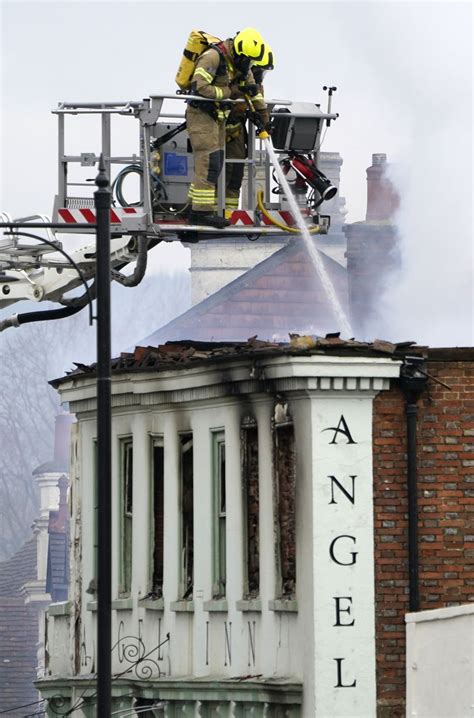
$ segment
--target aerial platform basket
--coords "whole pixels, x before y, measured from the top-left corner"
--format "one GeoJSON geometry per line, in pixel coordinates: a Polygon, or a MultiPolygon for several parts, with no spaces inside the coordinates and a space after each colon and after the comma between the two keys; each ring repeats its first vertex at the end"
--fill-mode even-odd
{"type": "MultiPolygon", "coordinates": [[[[136,173],[139,183],[137,200],[129,204],[121,192],[117,192],[110,214],[111,230],[114,235],[144,235],[166,241],[194,241],[205,238],[246,236],[253,239],[266,235],[285,234],[295,223],[282,195],[276,195],[270,162],[251,128],[248,134],[248,157],[243,160],[226,160],[218,183],[217,202],[218,213],[229,218],[230,226],[223,229],[190,225],[181,216],[187,202],[187,192],[192,179],[194,163],[192,150],[186,130],[178,130],[184,119],[185,103],[189,96],[155,95],[140,101],[91,103],[63,102],[53,111],[58,117],[58,189],[53,212],[53,221],[63,224],[66,232],[87,232],[83,224],[90,224],[93,233],[95,221],[92,177],[83,177],[98,163],[101,153],[113,188],[121,182],[123,174],[136,173]],[[66,117],[69,123],[85,115],[95,115],[100,117],[100,137],[98,151],[85,150],[75,154],[66,154],[66,117]],[[228,161],[245,163],[247,169],[245,187],[242,191],[241,209],[225,213],[225,166],[228,161]],[[114,154],[112,120],[128,115],[138,121],[138,152],[126,155],[114,154]],[[257,189],[263,192],[264,213],[257,205],[257,189]],[[74,182],[73,173],[82,175],[74,182]]],[[[304,148],[312,153],[317,163],[323,125],[338,116],[320,111],[319,105],[275,100],[267,102],[278,137],[277,152],[284,154],[292,150],[292,144],[310,141],[311,147],[304,148]]],[[[321,234],[326,232],[330,219],[309,210],[305,196],[299,196],[299,203],[311,226],[319,224],[321,234]]],[[[203,98],[191,97],[198,102],[203,98]]]]}

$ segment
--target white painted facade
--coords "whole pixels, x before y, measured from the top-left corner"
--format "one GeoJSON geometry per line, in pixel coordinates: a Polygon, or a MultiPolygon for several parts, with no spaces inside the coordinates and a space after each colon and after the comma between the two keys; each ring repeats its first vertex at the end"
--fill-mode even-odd
{"type": "Polygon", "coordinates": [[[430,610],[407,614],[406,619],[407,659],[407,717],[426,718],[466,718],[474,716],[474,606],[469,604],[459,606],[430,610]]]}
{"type": "MultiPolygon", "coordinates": [[[[372,466],[372,401],[399,373],[399,362],[387,358],[363,357],[264,355],[257,352],[250,356],[188,366],[181,370],[118,374],[113,380],[113,607],[113,673],[124,674],[113,681],[114,706],[126,709],[133,705],[132,693],[158,702],[155,715],[262,717],[376,718],[372,466]],[[283,401],[293,421],[296,449],[296,595],[290,599],[281,596],[276,551],[273,417],[283,401]],[[243,417],[252,415],[258,426],[259,547],[260,581],[258,597],[246,597],[245,517],[241,465],[241,428],[243,417]],[[180,435],[193,433],[194,537],[194,583],[192,600],[183,600],[180,591],[180,435]],[[212,436],[217,431],[225,435],[226,469],[226,596],[213,600],[213,485],[212,436]],[[119,490],[120,440],[131,437],[133,441],[133,514],[131,591],[125,596],[120,593],[120,497],[119,490]],[[164,445],[164,569],[162,598],[151,597],[152,478],[151,445],[158,438],[164,445]],[[133,666],[133,645],[149,658],[133,666]]],[[[90,592],[94,582],[94,443],[96,436],[96,391],[94,378],[80,376],[63,381],[60,392],[78,419],[73,432],[73,464],[71,470],[72,512],[71,538],[73,543],[70,602],[50,607],[48,635],[49,667],[41,688],[44,697],[61,694],[69,707],[79,700],[84,716],[93,709],[96,642],[96,604],[90,592]]]]}

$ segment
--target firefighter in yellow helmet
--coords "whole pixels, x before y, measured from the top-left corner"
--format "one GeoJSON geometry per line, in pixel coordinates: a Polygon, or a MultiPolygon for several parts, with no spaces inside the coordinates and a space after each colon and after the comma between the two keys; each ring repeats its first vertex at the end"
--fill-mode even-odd
{"type": "MultiPolygon", "coordinates": [[[[207,101],[189,100],[186,112],[186,123],[194,155],[195,175],[189,191],[189,199],[192,206],[189,218],[190,224],[201,224],[222,228],[228,225],[229,221],[217,215],[216,208],[216,192],[217,182],[223,165],[226,129],[225,124],[230,111],[224,102],[238,91],[238,85],[253,88],[256,84],[250,68],[252,62],[261,61],[265,53],[265,44],[259,32],[253,28],[247,28],[237,33],[235,37],[212,45],[200,55],[197,61],[191,81],[190,94],[203,97],[207,101]]],[[[262,117],[263,124],[268,123],[268,113],[262,96],[257,92],[253,98],[255,109],[262,117]]]]}
{"type": "MultiPolygon", "coordinates": [[[[245,160],[248,154],[248,139],[246,126],[247,108],[246,103],[234,104],[227,121],[226,128],[226,159],[245,160]]],[[[247,93],[252,99],[252,104],[256,107],[255,101],[261,99],[263,102],[263,78],[267,70],[272,70],[274,66],[274,57],[271,48],[265,43],[262,58],[252,63],[252,72],[255,82],[254,86],[247,86],[242,82],[237,84],[231,96],[244,98],[247,93]]],[[[226,165],[226,198],[225,205],[227,210],[232,211],[238,209],[240,192],[244,173],[244,162],[233,163],[229,162],[226,165]]],[[[269,130],[269,117],[265,106],[264,110],[259,113],[260,117],[253,119],[265,129],[269,130]]]]}

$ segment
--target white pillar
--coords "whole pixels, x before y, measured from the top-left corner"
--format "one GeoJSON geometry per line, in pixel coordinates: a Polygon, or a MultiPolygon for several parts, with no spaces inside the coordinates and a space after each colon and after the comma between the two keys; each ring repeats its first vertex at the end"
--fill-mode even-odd
{"type": "Polygon", "coordinates": [[[153,498],[151,494],[151,466],[152,456],[150,434],[148,428],[148,415],[143,413],[134,415],[132,424],[133,442],[133,518],[132,541],[132,580],[133,594],[142,597],[148,593],[150,586],[151,526],[151,515],[153,504],[153,498]]]}
{"type": "Polygon", "coordinates": [[[275,599],[276,582],[274,507],[273,464],[273,445],[271,429],[271,422],[273,411],[273,403],[271,399],[267,402],[254,405],[258,429],[259,510],[259,549],[260,571],[260,595],[262,608],[260,636],[257,645],[257,655],[264,675],[272,675],[275,669],[275,645],[279,638],[275,634],[275,614],[268,610],[268,601],[275,599]]]}
{"type": "Polygon", "coordinates": [[[244,578],[244,560],[243,547],[244,543],[243,522],[243,509],[241,455],[241,414],[239,406],[234,405],[228,408],[225,426],[226,456],[226,596],[228,607],[226,619],[228,623],[227,633],[229,644],[228,669],[231,674],[237,673],[247,670],[245,659],[245,650],[241,650],[245,644],[240,639],[242,632],[242,613],[236,610],[236,602],[242,599],[244,578]]]}
{"type": "Polygon", "coordinates": [[[303,674],[304,694],[304,716],[314,718],[316,701],[316,676],[314,668],[314,661],[317,639],[314,622],[314,586],[318,579],[314,574],[313,555],[312,526],[318,519],[314,516],[313,485],[313,464],[316,459],[313,454],[314,448],[310,401],[306,396],[300,399],[290,400],[289,409],[294,423],[295,441],[298,448],[296,458],[296,538],[297,542],[296,565],[296,596],[298,607],[298,639],[301,655],[300,665],[303,674]]]}
{"type": "Polygon", "coordinates": [[[368,718],[376,716],[374,553],[372,445],[372,392],[351,393],[327,391],[311,397],[312,412],[313,518],[312,524],[314,619],[315,642],[314,669],[316,692],[316,707],[305,706],[304,716],[346,716],[368,718]]]}
{"type": "Polygon", "coordinates": [[[210,412],[198,408],[192,417],[194,469],[194,588],[193,675],[202,676],[209,674],[209,665],[206,665],[206,650],[207,632],[206,623],[209,619],[208,614],[203,611],[203,602],[212,599],[212,552],[213,546],[212,505],[212,439],[209,422],[213,421],[213,416],[210,412]]]}
{"type": "Polygon", "coordinates": [[[163,579],[163,593],[167,602],[172,602],[178,599],[179,582],[180,578],[179,569],[181,561],[180,550],[181,519],[180,512],[180,446],[175,412],[165,415],[164,432],[164,554],[163,579]]]}
{"type": "Polygon", "coordinates": [[[243,517],[240,425],[241,419],[239,408],[234,406],[228,412],[225,427],[226,453],[226,579],[226,595],[229,605],[234,605],[236,600],[242,600],[243,590],[243,517]]]}

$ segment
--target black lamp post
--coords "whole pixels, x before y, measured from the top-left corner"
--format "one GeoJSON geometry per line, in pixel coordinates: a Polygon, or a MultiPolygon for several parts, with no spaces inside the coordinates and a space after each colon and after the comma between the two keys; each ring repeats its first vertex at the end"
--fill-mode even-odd
{"type": "Polygon", "coordinates": [[[98,601],[97,644],[98,648],[97,681],[97,718],[109,718],[111,714],[111,551],[112,547],[111,534],[112,522],[111,499],[111,299],[110,280],[111,274],[110,251],[110,220],[111,192],[102,154],[99,163],[99,173],[96,179],[97,190],[94,194],[97,227],[96,232],[96,275],[97,297],[97,423],[98,479],[98,601]]]}

